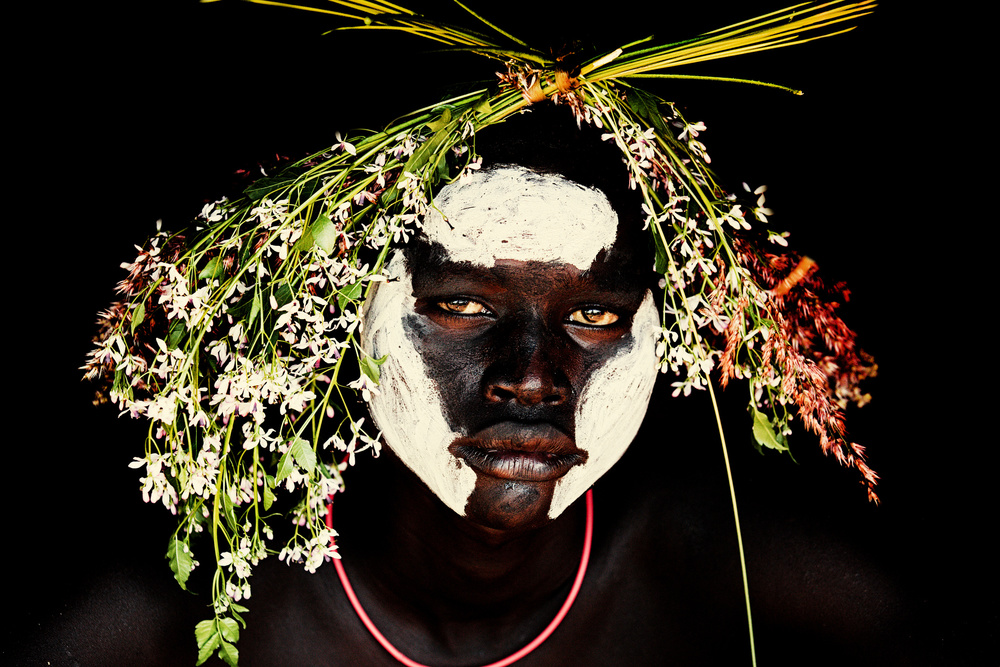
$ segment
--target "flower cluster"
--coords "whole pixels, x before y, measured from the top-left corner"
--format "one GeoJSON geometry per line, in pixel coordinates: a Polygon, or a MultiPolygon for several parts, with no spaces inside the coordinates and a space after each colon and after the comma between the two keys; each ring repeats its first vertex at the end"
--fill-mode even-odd
{"type": "Polygon", "coordinates": [[[631,187],[641,190],[646,224],[657,242],[656,270],[664,275],[663,329],[658,348],[661,370],[679,376],[673,383],[675,396],[707,388],[711,371],[716,370],[723,387],[732,379],[747,379],[752,398],[753,432],[758,445],[785,451],[793,415],[819,438],[822,450],[860,473],[870,500],[877,502],[877,476],[866,464],[862,446],[848,441],[842,412],[848,403],[864,405],[870,398],[859,389],[861,380],[874,375],[877,367],[856,345],[856,336],[836,314],[838,301],[849,296],[841,284],[828,289],[812,269],[811,261],[785,250],[787,234],[766,228],[771,210],[766,207],[765,185],[752,189],[744,183],[750,202],[724,192],[712,179],[705,145],[695,138],[707,129],[702,122],[688,123],[672,104],[652,102],[643,92],[630,91],[641,98],[633,102],[614,88],[583,86],[583,104],[573,106],[579,122],[591,123],[605,130],[604,139],[615,142],[629,166],[631,187]],[[770,243],[782,252],[762,251],[770,243]],[[622,113],[639,107],[645,114],[622,113]]]}
{"type": "MultiPolygon", "coordinates": [[[[260,195],[207,205],[197,220],[194,237],[157,233],[125,268],[129,276],[117,286],[122,299],[100,315],[98,335],[84,374],[98,385],[101,400],[114,402],[123,413],[150,423],[145,455],[134,459],[145,502],[160,503],[182,519],[171,541],[171,567],[183,587],[194,567],[192,535],[209,530],[215,543],[214,623],[241,618],[242,602],[251,596],[251,568],[270,553],[279,553],[281,560],[302,562],[310,572],[337,552],[325,521],[329,499],[344,487],[340,476],[366,450],[379,453],[378,435],[365,431],[355,394],[365,399],[378,390],[378,362],[358,357],[355,340],[363,321],[359,313],[366,288],[379,280],[388,244],[411,236],[430,201],[429,187],[420,171],[404,171],[405,163],[427,138],[418,132],[402,132],[375,149],[363,142],[371,161],[355,165],[356,147],[347,143],[291,167],[295,175],[283,184],[255,183],[260,195]],[[271,508],[281,495],[289,495],[292,536],[284,546],[272,545],[271,508]],[[352,368],[360,369],[360,378],[340,378],[352,368]]],[[[476,161],[461,157],[455,164],[476,165],[476,161]]]]}

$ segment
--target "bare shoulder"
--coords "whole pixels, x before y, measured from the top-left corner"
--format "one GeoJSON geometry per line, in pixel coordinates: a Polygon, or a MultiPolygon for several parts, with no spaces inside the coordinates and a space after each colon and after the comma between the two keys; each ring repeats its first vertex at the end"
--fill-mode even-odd
{"type": "MultiPolygon", "coordinates": [[[[824,513],[818,491],[809,488],[807,472],[800,472],[803,481],[797,487],[775,486],[773,492],[753,489],[740,495],[742,534],[748,573],[756,650],[762,664],[799,664],[807,657],[811,665],[921,665],[947,664],[943,656],[937,657],[917,583],[899,572],[899,554],[877,508],[857,508],[824,513]]],[[[681,664],[700,664],[705,655],[727,648],[732,656],[749,657],[746,609],[735,525],[723,470],[701,474],[687,466],[683,474],[654,473],[660,462],[641,455],[643,443],[637,443],[639,456],[623,459],[622,468],[610,474],[597,502],[625,504],[604,518],[613,532],[613,566],[641,584],[633,587],[637,601],[648,595],[647,607],[656,610],[663,631],[675,635],[675,646],[686,646],[681,664]]],[[[750,470],[737,480],[765,483],[750,470]]]]}

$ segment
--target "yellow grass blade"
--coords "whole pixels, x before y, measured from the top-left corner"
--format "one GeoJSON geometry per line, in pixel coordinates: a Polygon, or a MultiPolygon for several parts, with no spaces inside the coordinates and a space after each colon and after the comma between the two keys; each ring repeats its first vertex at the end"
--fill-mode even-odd
{"type": "Polygon", "coordinates": [[[589,78],[595,81],[611,78],[623,78],[636,74],[800,44],[849,31],[852,27],[806,36],[802,34],[820,31],[870,13],[876,4],[873,0],[850,3],[836,0],[818,5],[801,4],[710,32],[695,40],[678,45],[644,50],[640,53],[619,57],[605,68],[595,67],[589,78]]]}

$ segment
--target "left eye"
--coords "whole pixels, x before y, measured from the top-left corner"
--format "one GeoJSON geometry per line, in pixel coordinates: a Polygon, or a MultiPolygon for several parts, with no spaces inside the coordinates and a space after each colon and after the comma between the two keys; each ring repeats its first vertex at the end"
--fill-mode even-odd
{"type": "Polygon", "coordinates": [[[602,327],[611,325],[618,321],[619,316],[612,312],[601,308],[593,307],[587,307],[573,311],[569,316],[569,321],[590,326],[602,327]]]}
{"type": "Polygon", "coordinates": [[[454,298],[444,301],[438,302],[436,305],[443,310],[449,313],[463,315],[487,315],[491,313],[488,308],[480,302],[464,298],[454,298]]]}

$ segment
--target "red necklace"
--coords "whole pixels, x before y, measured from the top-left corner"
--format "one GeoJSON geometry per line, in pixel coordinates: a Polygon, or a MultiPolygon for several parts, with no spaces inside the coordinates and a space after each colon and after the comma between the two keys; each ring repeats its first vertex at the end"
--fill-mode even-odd
{"type": "MultiPolygon", "coordinates": [[[[545,641],[561,623],[576,599],[586,572],[591,550],[593,533],[593,497],[592,488],[586,492],[586,522],[584,543],[579,567],[569,595],[554,618],[538,637],[514,654],[483,667],[506,667],[526,656],[545,641]]],[[[384,648],[398,661],[408,667],[429,667],[407,657],[389,642],[376,627],[362,607],[349,581],[339,558],[334,558],[333,563],[348,599],[361,621],[380,645],[384,648]]],[[[327,524],[332,530],[332,508],[328,505],[327,524]]]]}

